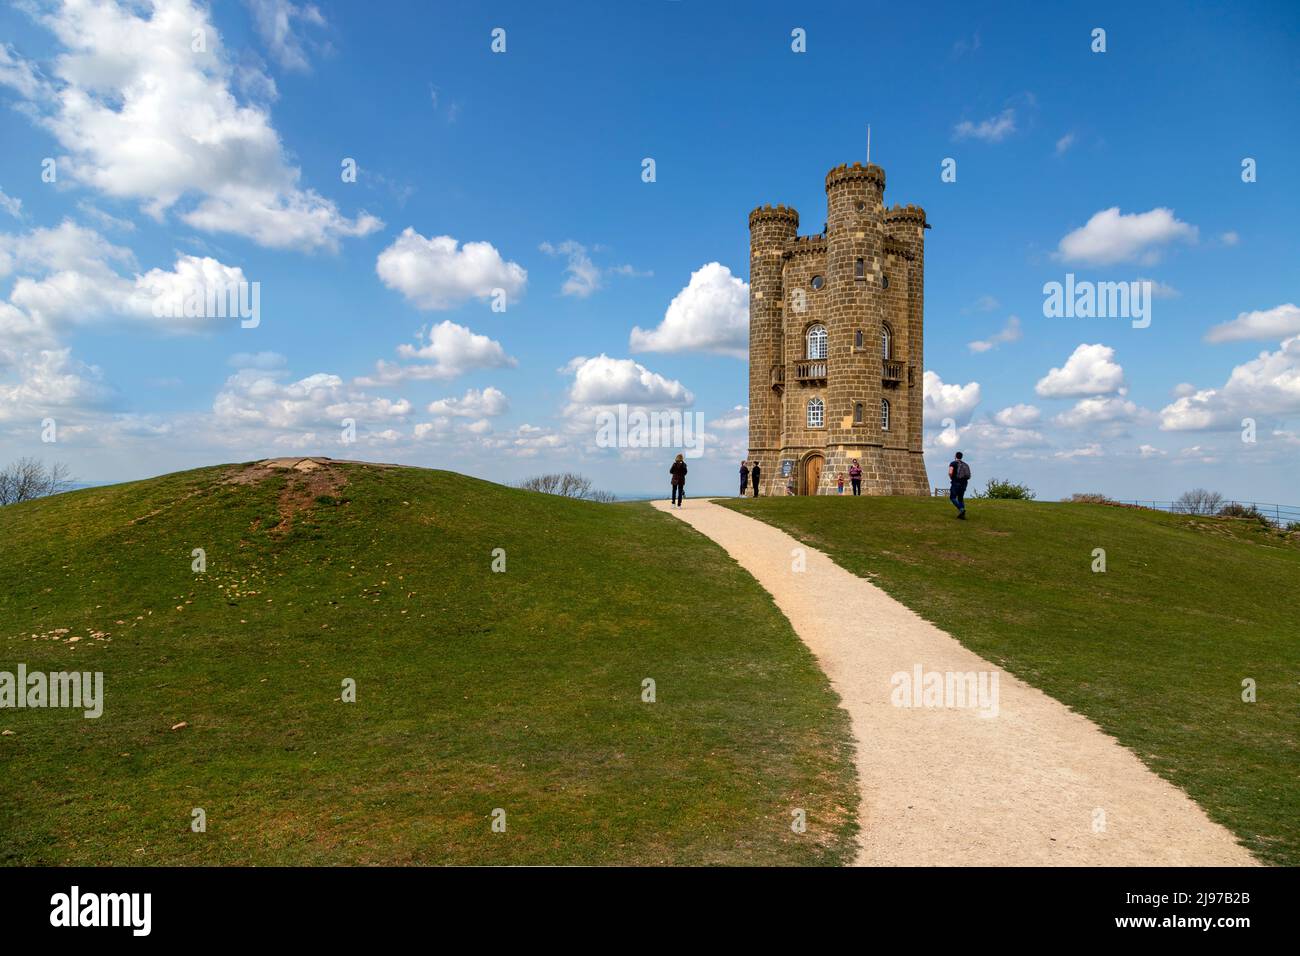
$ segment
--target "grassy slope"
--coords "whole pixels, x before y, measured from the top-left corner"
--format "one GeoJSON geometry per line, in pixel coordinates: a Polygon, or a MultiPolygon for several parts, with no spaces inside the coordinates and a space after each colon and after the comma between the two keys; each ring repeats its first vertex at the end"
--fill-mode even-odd
{"type": "Polygon", "coordinates": [[[0,669],[104,671],[106,708],[98,721],[67,710],[0,710],[0,779],[0,863],[164,864],[473,863],[837,863],[850,854],[856,803],[847,721],[818,668],[764,592],[708,540],[646,505],[603,506],[522,492],[444,472],[341,466],[349,483],[272,530],[291,478],[276,476],[246,486],[221,484],[222,469],[203,469],[0,509],[0,669]],[[791,808],[808,810],[808,833],[790,832],[791,808]],[[346,676],[357,681],[357,704],[338,701],[346,676]],[[657,680],[658,703],[640,701],[644,677],[657,680]],[[208,833],[189,831],[194,807],[207,812],[208,833]],[[192,573],[190,551],[206,548],[207,572],[192,573]],[[489,571],[496,547],[507,549],[507,573],[489,571]],[[508,831],[491,833],[490,814],[505,808],[508,831]]]}
{"type": "Polygon", "coordinates": [[[1093,505],[971,501],[968,522],[958,522],[947,500],[826,497],[725,501],[736,510],[778,526],[874,582],[972,649],[1088,716],[1134,751],[1154,770],[1183,788],[1266,862],[1300,865],[1300,689],[1297,684],[1296,589],[1300,581],[1300,548],[1249,528],[1250,524],[1093,505]],[[1106,549],[1107,574],[1091,573],[1093,548],[1106,549]],[[1242,679],[1257,681],[1258,702],[1242,703],[1242,679]]]}

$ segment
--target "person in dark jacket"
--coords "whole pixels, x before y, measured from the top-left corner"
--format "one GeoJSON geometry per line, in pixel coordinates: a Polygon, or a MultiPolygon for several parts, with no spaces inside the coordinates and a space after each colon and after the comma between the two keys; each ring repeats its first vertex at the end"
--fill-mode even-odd
{"type": "Polygon", "coordinates": [[[749,470],[747,462],[742,460],[739,471],[740,475],[740,496],[745,496],[747,492],[749,481],[749,470]]]}
{"type": "Polygon", "coordinates": [[[753,492],[753,497],[759,497],[760,469],[759,461],[755,460],[751,469],[750,474],[753,492]]]}
{"type": "Polygon", "coordinates": [[[672,492],[672,502],[676,507],[681,507],[684,496],[684,487],[688,468],[682,454],[678,454],[670,469],[672,492]]]}
{"type": "Polygon", "coordinates": [[[968,482],[971,476],[971,468],[963,461],[963,453],[959,451],[955,453],[955,458],[949,465],[948,472],[950,479],[950,502],[958,509],[957,518],[962,519],[966,518],[964,498],[968,482]]]}
{"type": "Polygon", "coordinates": [[[861,493],[861,481],[862,471],[858,459],[853,459],[849,472],[852,490],[852,494],[859,497],[861,493]]]}

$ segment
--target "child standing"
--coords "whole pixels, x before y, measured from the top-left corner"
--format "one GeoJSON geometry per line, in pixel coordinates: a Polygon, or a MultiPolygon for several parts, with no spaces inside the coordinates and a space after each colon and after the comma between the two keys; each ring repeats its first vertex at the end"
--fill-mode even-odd
{"type": "Polygon", "coordinates": [[[837,493],[841,495],[844,493],[844,477],[843,473],[837,474],[837,493]]]}

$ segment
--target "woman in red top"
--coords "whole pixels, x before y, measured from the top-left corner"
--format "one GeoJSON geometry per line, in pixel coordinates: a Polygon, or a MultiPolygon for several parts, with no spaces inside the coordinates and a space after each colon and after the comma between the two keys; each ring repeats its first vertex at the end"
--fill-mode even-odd
{"type": "Polygon", "coordinates": [[[852,489],[852,494],[856,496],[860,494],[862,470],[857,459],[853,459],[849,472],[852,489]]]}

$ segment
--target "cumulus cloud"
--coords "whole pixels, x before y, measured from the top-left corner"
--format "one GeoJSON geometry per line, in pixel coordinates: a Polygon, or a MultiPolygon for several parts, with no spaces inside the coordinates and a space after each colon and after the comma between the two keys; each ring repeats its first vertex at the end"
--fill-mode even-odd
{"type": "Polygon", "coordinates": [[[506,395],[498,389],[490,386],[482,390],[470,388],[459,398],[450,397],[437,400],[429,404],[427,410],[430,414],[449,417],[462,417],[480,419],[494,417],[504,414],[509,408],[506,395]]]}
{"type": "Polygon", "coordinates": [[[1115,393],[1124,387],[1124,375],[1122,367],[1114,362],[1114,349],[1100,344],[1080,344],[1061,368],[1053,368],[1037,382],[1035,392],[1042,397],[1061,398],[1101,395],[1115,393]]]}
{"type": "Polygon", "coordinates": [[[1300,414],[1300,335],[1285,339],[1278,350],[1261,352],[1257,358],[1235,367],[1224,386],[1185,393],[1161,410],[1161,430],[1205,430],[1239,428],[1243,417],[1278,416],[1300,414]]]}
{"type": "Polygon", "coordinates": [[[630,359],[615,359],[603,354],[592,358],[576,357],[567,364],[564,371],[572,375],[574,380],[569,390],[569,399],[573,406],[586,407],[614,406],[620,404],[674,408],[691,405],[694,400],[693,394],[679,381],[667,378],[630,359]]]}
{"type": "Polygon", "coordinates": [[[968,343],[968,347],[972,352],[981,353],[989,351],[995,348],[1000,344],[1014,342],[1020,340],[1023,334],[1019,317],[1011,315],[1002,330],[984,340],[973,341],[968,343]]]}
{"type": "Polygon", "coordinates": [[[721,431],[747,431],[749,423],[749,411],[748,406],[737,405],[717,418],[708,423],[709,427],[721,431]]]}
{"type": "Polygon", "coordinates": [[[1060,240],[1055,257],[1065,262],[1095,265],[1107,265],[1137,260],[1149,265],[1157,261],[1162,247],[1176,241],[1195,242],[1198,232],[1197,228],[1176,218],[1170,209],[1161,207],[1142,213],[1122,214],[1117,206],[1094,213],[1085,225],[1070,232],[1060,240]]]}
{"type": "Polygon", "coordinates": [[[964,120],[954,126],[954,137],[959,140],[975,139],[991,143],[1000,142],[1016,130],[1015,109],[1007,108],[997,115],[978,122],[964,120]]]}
{"type": "Polygon", "coordinates": [[[1101,445],[1097,443],[1091,443],[1091,444],[1078,448],[1067,450],[1062,450],[1055,453],[1055,458],[1068,460],[1078,458],[1085,458],[1100,457],[1104,455],[1104,451],[1101,445]]]}
{"type": "Polygon", "coordinates": [[[420,331],[416,345],[402,343],[397,350],[399,357],[416,364],[403,365],[379,361],[372,376],[358,378],[356,384],[364,386],[389,385],[406,380],[444,380],[453,378],[475,369],[517,366],[517,360],[507,354],[499,342],[445,319],[442,323],[420,331]]]}
{"type": "Polygon", "coordinates": [[[981,395],[979,382],[971,382],[965,385],[945,384],[937,373],[927,370],[923,375],[924,397],[924,419],[928,422],[940,423],[944,418],[951,418],[960,423],[968,420],[979,402],[981,395]]]}
{"type": "Polygon", "coordinates": [[[630,349],[635,352],[676,352],[699,351],[744,358],[748,356],[748,284],[732,274],[728,267],[712,261],[693,272],[687,285],[672,299],[659,326],[650,330],[634,327],[630,336],[630,349]]]}
{"type": "Polygon", "coordinates": [[[246,367],[231,375],[213,401],[212,415],[215,425],[244,429],[299,430],[315,428],[339,428],[343,419],[382,423],[403,420],[413,409],[407,399],[374,398],[347,386],[339,376],[327,373],[316,373],[295,381],[285,381],[284,373],[246,367]]]}
{"type": "Polygon", "coordinates": [[[1143,417],[1143,411],[1133,402],[1118,396],[1110,397],[1097,396],[1081,399],[1073,408],[1056,416],[1054,422],[1060,426],[1070,428],[1094,427],[1100,425],[1117,425],[1135,422],[1143,417]]]}
{"type": "Polygon", "coordinates": [[[1205,337],[1205,341],[1213,343],[1246,340],[1279,340],[1300,333],[1300,308],[1292,303],[1284,303],[1271,309],[1239,313],[1235,320],[1214,326],[1205,337]]]}
{"type": "Polygon", "coordinates": [[[201,230],[241,235],[272,248],[336,249],[340,238],[374,233],[383,223],[364,212],[352,220],[342,214],[334,202],[300,185],[301,171],[289,161],[266,108],[239,100],[234,92],[242,72],[232,67],[206,7],[188,0],[157,0],[148,6],[120,3],[66,3],[36,15],[62,45],[48,80],[9,49],[0,58],[0,79],[26,97],[26,108],[68,153],[57,160],[60,174],[112,197],[139,201],[147,213],[159,219],[175,206],[184,222],[201,230]],[[192,51],[195,35],[202,36],[206,50],[192,51]]]}
{"type": "Polygon", "coordinates": [[[69,348],[37,350],[24,354],[14,368],[16,374],[10,382],[0,381],[0,421],[26,420],[37,421],[44,415],[83,410],[104,406],[113,396],[113,390],[103,383],[101,369],[73,359],[69,348]]]}
{"type": "Polygon", "coordinates": [[[1022,403],[1003,408],[994,415],[994,420],[997,424],[1007,427],[1021,427],[1032,424],[1040,419],[1041,413],[1039,409],[1032,405],[1022,403]]]}
{"type": "Polygon", "coordinates": [[[462,245],[455,238],[445,235],[426,238],[408,226],[393,243],[379,254],[376,265],[377,275],[386,286],[400,292],[416,307],[425,310],[447,310],[470,299],[487,300],[497,288],[504,289],[508,303],[522,295],[527,281],[527,271],[516,263],[505,260],[489,242],[467,242],[462,245]]]}

